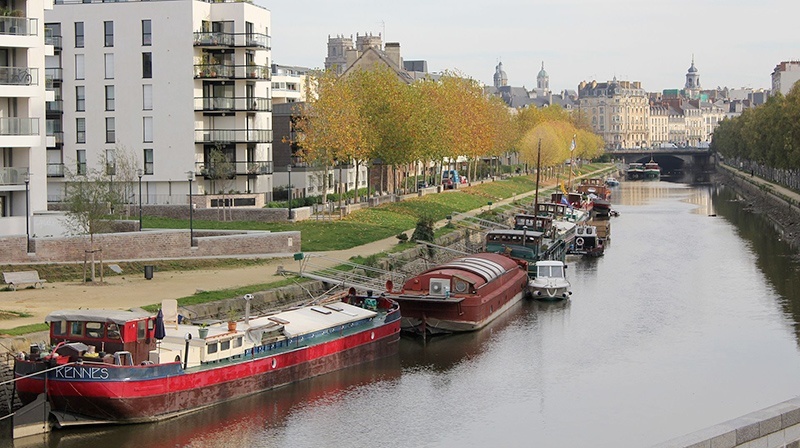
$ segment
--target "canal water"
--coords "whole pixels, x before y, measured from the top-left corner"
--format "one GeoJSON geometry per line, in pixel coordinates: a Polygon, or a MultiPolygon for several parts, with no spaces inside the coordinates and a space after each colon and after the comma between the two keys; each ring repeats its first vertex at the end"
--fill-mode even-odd
{"type": "Polygon", "coordinates": [[[63,447],[375,447],[645,447],[728,420],[800,395],[800,351],[797,346],[800,317],[800,267],[763,217],[749,212],[729,189],[707,186],[695,187],[664,182],[625,182],[614,190],[612,202],[621,215],[612,220],[612,244],[600,259],[568,259],[573,299],[562,303],[523,302],[481,332],[436,339],[425,345],[414,339],[402,339],[399,355],[219,406],[203,412],[155,424],[54,432],[48,445],[63,447]]]}

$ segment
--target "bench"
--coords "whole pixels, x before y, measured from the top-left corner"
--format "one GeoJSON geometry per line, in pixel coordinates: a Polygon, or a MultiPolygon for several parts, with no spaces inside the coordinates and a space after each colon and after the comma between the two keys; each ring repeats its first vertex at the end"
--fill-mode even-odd
{"type": "Polygon", "coordinates": [[[37,271],[19,271],[17,272],[3,272],[4,281],[12,291],[17,289],[19,285],[32,284],[36,288],[40,288],[48,280],[40,279],[37,271]]]}

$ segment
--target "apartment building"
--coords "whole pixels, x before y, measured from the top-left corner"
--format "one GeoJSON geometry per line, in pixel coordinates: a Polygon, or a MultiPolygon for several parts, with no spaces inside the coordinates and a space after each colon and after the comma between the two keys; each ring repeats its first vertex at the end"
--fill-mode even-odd
{"type": "Polygon", "coordinates": [[[800,61],[783,61],[776,66],[771,75],[772,85],[772,90],[773,94],[779,92],[784,96],[789,93],[789,92],[796,82],[800,80],[800,61]]]}
{"type": "Polygon", "coordinates": [[[45,156],[46,139],[45,132],[45,101],[54,99],[54,94],[45,89],[45,55],[54,53],[53,41],[45,43],[44,10],[52,7],[52,0],[18,0],[0,2],[0,235],[33,235],[35,231],[32,218],[33,213],[46,210],[46,188],[47,182],[45,156]]]}
{"type": "Polygon", "coordinates": [[[582,81],[578,87],[578,92],[581,111],[588,116],[593,131],[602,137],[609,148],[628,148],[648,145],[649,140],[650,110],[647,93],[642,88],[640,82],[618,81],[615,77],[612,81],[601,83],[595,81],[589,82],[582,81]]]}
{"type": "Polygon", "coordinates": [[[278,65],[280,64],[272,64],[272,101],[274,105],[306,101],[307,85],[310,69],[305,67],[278,65]]]}
{"type": "Polygon", "coordinates": [[[271,12],[249,2],[233,1],[164,0],[109,2],[98,0],[57,0],[53,11],[46,14],[48,28],[61,35],[61,51],[48,58],[48,69],[61,79],[53,85],[62,106],[61,123],[51,122],[54,129],[63,130],[63,145],[48,148],[48,162],[53,173],[64,172],[64,177],[52,177],[48,190],[52,201],[64,196],[64,181],[97,168],[122,179],[137,180],[135,174],[120,172],[121,159],[134,160],[142,183],[143,203],[185,203],[190,188],[195,194],[229,192],[272,194],[272,143],[270,41],[271,12]]]}

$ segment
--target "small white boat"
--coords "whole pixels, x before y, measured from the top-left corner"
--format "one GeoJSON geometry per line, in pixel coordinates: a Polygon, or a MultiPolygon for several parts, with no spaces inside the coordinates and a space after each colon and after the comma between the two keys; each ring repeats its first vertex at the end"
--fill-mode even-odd
{"type": "Polygon", "coordinates": [[[570,283],[566,278],[566,266],[562,261],[552,260],[543,260],[535,263],[535,277],[529,281],[529,287],[533,298],[541,300],[560,300],[567,299],[572,293],[570,289],[570,283]]]}
{"type": "Polygon", "coordinates": [[[619,181],[616,178],[612,177],[607,177],[605,181],[606,185],[610,186],[611,187],[617,186],[619,185],[619,181]]]}

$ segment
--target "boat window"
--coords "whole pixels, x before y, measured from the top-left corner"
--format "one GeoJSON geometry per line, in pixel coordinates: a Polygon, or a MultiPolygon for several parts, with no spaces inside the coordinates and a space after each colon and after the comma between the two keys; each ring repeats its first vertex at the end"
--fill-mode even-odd
{"type": "Polygon", "coordinates": [[[77,321],[75,321],[70,323],[70,335],[75,336],[83,336],[83,322],[77,321]]]}
{"type": "Polygon", "coordinates": [[[87,322],[85,326],[86,328],[86,336],[90,338],[95,338],[99,339],[104,337],[104,327],[103,323],[99,322],[87,322]]]}
{"type": "Polygon", "coordinates": [[[106,328],[106,333],[108,338],[111,339],[119,339],[120,335],[119,328],[117,324],[112,322],[108,322],[106,328]]]}
{"type": "Polygon", "coordinates": [[[51,323],[51,327],[54,335],[66,335],[68,326],[67,325],[67,321],[57,321],[51,323]]]}
{"type": "Polygon", "coordinates": [[[212,342],[214,343],[208,343],[207,348],[207,353],[210,354],[216,353],[218,350],[218,343],[216,342],[212,342]]]}
{"type": "Polygon", "coordinates": [[[220,341],[220,350],[229,350],[231,345],[231,341],[230,340],[220,341]]]}
{"type": "Polygon", "coordinates": [[[137,338],[141,340],[145,338],[146,336],[146,322],[143,320],[137,322],[137,338]]]}
{"type": "Polygon", "coordinates": [[[233,340],[233,347],[236,348],[241,347],[243,342],[243,338],[240,336],[234,339],[233,340]]]}

